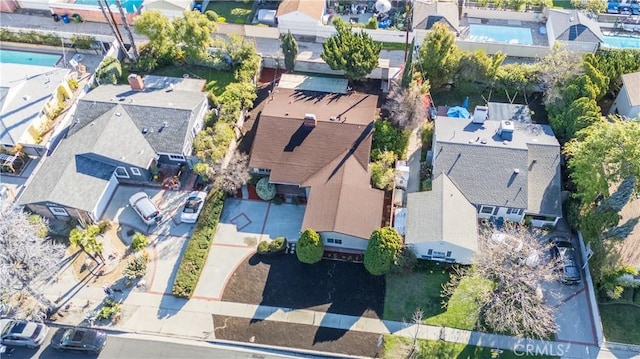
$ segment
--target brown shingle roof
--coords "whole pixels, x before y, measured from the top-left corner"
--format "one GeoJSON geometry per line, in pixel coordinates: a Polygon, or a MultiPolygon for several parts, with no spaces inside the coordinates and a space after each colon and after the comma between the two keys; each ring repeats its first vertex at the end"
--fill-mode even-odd
{"type": "Polygon", "coordinates": [[[369,238],[373,230],[381,226],[384,195],[383,191],[370,188],[369,184],[370,178],[367,167],[363,167],[361,163],[346,151],[319,171],[302,185],[311,187],[304,218],[302,228],[311,228],[319,232],[330,231],[346,234],[362,238],[369,238]]]}
{"type": "Polygon", "coordinates": [[[325,0],[283,0],[280,4],[277,11],[276,16],[280,16],[288,14],[292,12],[298,11],[307,15],[315,19],[320,20],[324,14],[325,4],[325,0]]]}
{"type": "Polygon", "coordinates": [[[636,73],[622,74],[622,81],[627,91],[628,98],[630,106],[636,106],[640,105],[640,72],[634,72],[636,73]]]}

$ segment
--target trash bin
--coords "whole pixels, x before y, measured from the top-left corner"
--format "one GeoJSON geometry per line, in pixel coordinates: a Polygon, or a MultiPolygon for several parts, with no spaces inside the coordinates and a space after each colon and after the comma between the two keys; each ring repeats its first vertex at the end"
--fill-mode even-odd
{"type": "Polygon", "coordinates": [[[53,19],[55,22],[59,22],[60,20],[60,16],[56,14],[53,14],[51,15],[53,19]]]}
{"type": "Polygon", "coordinates": [[[76,13],[74,13],[71,17],[75,23],[81,23],[82,21],[82,19],[80,15],[76,13]]]}
{"type": "Polygon", "coordinates": [[[70,23],[70,20],[68,14],[64,14],[60,16],[61,19],[63,23],[68,24],[70,23]]]}

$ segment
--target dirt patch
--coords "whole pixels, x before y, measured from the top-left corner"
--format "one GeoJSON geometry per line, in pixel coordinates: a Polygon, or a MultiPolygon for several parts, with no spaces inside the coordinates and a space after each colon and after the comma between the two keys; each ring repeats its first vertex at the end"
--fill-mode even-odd
{"type": "Polygon", "coordinates": [[[354,263],[324,260],[313,265],[307,265],[298,261],[295,255],[286,255],[267,257],[256,254],[247,261],[239,265],[226,286],[222,298],[225,301],[298,309],[307,309],[316,311],[374,318],[381,318],[384,304],[385,284],[384,277],[370,275],[361,263],[354,263]]]}
{"type": "Polygon", "coordinates": [[[250,319],[219,316],[213,316],[215,327],[215,335],[217,339],[229,340],[238,342],[264,344],[285,347],[319,351],[325,352],[367,357],[378,357],[377,343],[381,335],[377,334],[360,332],[298,324],[268,321],[258,321],[254,322],[250,319]]]}

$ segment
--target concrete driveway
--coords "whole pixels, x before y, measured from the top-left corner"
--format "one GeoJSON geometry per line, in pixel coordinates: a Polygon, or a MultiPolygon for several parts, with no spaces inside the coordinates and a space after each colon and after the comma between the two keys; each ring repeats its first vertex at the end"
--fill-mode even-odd
{"type": "Polygon", "coordinates": [[[306,206],[287,204],[276,205],[270,202],[251,200],[227,199],[217,229],[213,244],[203,271],[201,278],[194,292],[194,297],[220,300],[227,282],[239,265],[255,253],[257,244],[264,240],[272,240],[282,235],[291,240],[297,240],[299,236],[306,206]]]}

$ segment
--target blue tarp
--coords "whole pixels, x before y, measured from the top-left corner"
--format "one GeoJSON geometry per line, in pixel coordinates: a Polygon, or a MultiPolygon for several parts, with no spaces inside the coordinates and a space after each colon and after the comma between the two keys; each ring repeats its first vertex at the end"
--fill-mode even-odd
{"type": "Polygon", "coordinates": [[[465,108],[460,106],[456,106],[451,108],[447,111],[447,115],[448,117],[457,118],[461,118],[466,119],[470,118],[470,114],[468,110],[465,108]]]}

